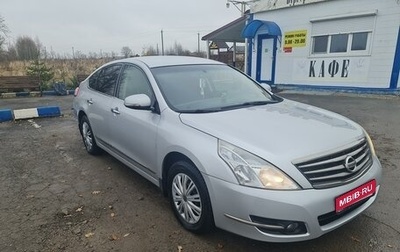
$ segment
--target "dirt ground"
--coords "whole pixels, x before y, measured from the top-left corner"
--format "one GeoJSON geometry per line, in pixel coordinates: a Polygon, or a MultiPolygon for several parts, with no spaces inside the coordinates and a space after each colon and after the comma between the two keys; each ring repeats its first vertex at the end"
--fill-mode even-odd
{"type": "Polygon", "coordinates": [[[364,126],[371,135],[384,169],[383,182],[378,199],[374,205],[353,221],[331,233],[311,241],[286,244],[279,244],[259,242],[237,236],[219,229],[210,234],[198,236],[185,231],[176,221],[167,200],[155,186],[106,153],[96,157],[86,154],[78,130],[76,121],[73,117],[70,109],[73,97],[55,97],[0,99],[0,109],[8,108],[13,109],[52,105],[61,106],[63,117],[28,120],[0,123],[0,251],[265,251],[400,251],[400,169],[400,98],[392,96],[379,96],[339,95],[331,93],[319,94],[298,94],[282,93],[285,97],[326,108],[347,116],[364,126]]]}

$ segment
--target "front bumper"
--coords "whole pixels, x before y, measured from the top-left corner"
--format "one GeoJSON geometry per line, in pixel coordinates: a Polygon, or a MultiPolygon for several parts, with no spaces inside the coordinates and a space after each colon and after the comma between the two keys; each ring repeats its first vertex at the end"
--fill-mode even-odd
{"type": "Polygon", "coordinates": [[[375,200],[379,191],[381,179],[381,166],[378,160],[374,157],[374,162],[367,173],[357,180],[349,184],[327,189],[313,189],[290,191],[275,191],[246,187],[220,180],[214,177],[204,176],[210,193],[216,226],[227,231],[246,237],[257,240],[272,242],[291,242],[307,240],[316,238],[345,224],[367,209],[375,200]],[[375,178],[377,185],[376,192],[374,195],[339,215],[335,214],[335,198],[375,178]],[[289,230],[280,230],[279,226],[290,229],[289,224],[293,224],[302,226],[299,230],[292,232],[289,230]],[[273,226],[277,226],[275,231],[273,226]]]}

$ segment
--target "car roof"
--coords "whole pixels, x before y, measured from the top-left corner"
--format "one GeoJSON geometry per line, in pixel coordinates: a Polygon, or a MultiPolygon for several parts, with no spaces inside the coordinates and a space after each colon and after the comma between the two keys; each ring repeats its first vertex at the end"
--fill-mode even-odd
{"type": "Polygon", "coordinates": [[[185,65],[208,64],[212,64],[219,65],[223,64],[223,63],[203,58],[187,56],[141,56],[143,57],[138,57],[128,58],[120,60],[114,61],[116,62],[135,63],[141,62],[145,64],[150,68],[162,67],[164,66],[185,65]]]}

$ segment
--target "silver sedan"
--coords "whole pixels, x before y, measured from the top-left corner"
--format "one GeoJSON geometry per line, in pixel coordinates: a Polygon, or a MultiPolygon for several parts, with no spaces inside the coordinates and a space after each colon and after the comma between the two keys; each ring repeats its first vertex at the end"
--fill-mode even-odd
{"type": "Polygon", "coordinates": [[[99,154],[104,150],[159,187],[170,202],[174,214],[185,229],[197,233],[208,232],[216,227],[256,240],[276,242],[292,242],[316,238],[345,224],[368,208],[377,198],[381,181],[381,167],[370,138],[362,127],[343,116],[318,108],[284,99],[272,93],[244,74],[224,64],[206,59],[174,56],[155,56],[125,59],[111,62],[99,68],[80,84],[76,91],[73,106],[85,148],[91,154],[99,154]]]}

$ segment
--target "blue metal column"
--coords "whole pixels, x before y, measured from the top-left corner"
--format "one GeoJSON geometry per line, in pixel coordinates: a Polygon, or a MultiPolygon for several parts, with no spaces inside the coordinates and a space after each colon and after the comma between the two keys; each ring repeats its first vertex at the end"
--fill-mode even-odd
{"type": "Polygon", "coordinates": [[[390,87],[388,88],[393,89],[400,88],[397,85],[399,79],[400,69],[400,26],[399,29],[397,40],[397,43],[395,51],[394,59],[391,77],[390,82],[390,87]]]}

